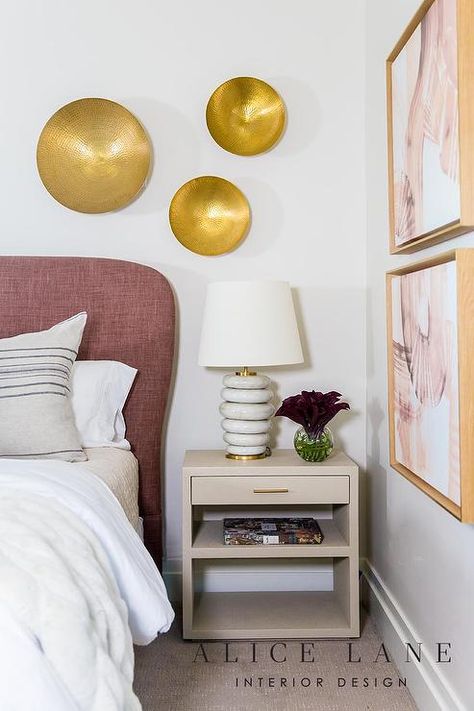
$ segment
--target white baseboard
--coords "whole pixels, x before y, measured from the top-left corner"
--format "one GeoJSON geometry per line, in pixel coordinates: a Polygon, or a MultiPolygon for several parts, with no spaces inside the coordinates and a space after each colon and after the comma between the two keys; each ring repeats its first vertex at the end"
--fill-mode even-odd
{"type": "Polygon", "coordinates": [[[367,560],[363,560],[360,565],[368,585],[368,598],[369,612],[378,630],[386,648],[400,672],[401,676],[406,677],[410,691],[420,711],[467,711],[466,707],[461,703],[453,689],[442,675],[439,668],[428,650],[423,649],[422,662],[413,661],[406,664],[406,643],[408,642],[417,650],[418,641],[422,641],[411,623],[407,620],[406,616],[377,573],[367,560]]]}

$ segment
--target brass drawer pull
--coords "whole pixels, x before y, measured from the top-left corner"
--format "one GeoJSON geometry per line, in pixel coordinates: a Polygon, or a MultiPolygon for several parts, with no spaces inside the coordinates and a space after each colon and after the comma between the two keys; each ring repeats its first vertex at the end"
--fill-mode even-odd
{"type": "Polygon", "coordinates": [[[256,494],[263,494],[284,493],[288,493],[288,488],[256,488],[252,490],[256,494]]]}

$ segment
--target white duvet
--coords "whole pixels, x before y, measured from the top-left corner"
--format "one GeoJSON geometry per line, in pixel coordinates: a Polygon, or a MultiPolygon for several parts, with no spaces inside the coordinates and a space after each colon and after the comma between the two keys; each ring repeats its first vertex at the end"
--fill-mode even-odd
{"type": "Polygon", "coordinates": [[[80,465],[55,461],[21,460],[0,460],[0,711],[133,711],[142,708],[132,689],[134,659],[132,642],[146,645],[160,633],[168,631],[174,616],[162,579],[150,556],[106,485],[80,465]]]}

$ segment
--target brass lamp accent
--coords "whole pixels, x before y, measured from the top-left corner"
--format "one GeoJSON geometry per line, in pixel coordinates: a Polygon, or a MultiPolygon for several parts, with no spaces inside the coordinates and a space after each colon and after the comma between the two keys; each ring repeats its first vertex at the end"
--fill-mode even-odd
{"type": "Polygon", "coordinates": [[[254,376],[256,375],[256,371],[254,371],[250,370],[247,366],[243,366],[237,371],[235,371],[235,375],[243,377],[254,376]]]}
{"type": "Polygon", "coordinates": [[[286,113],[282,98],[269,84],[259,79],[251,77],[236,77],[220,85],[212,94],[207,105],[206,120],[209,131],[218,145],[232,153],[244,156],[255,155],[267,151],[279,140],[285,127],[286,113]]]}
{"type": "Polygon", "coordinates": [[[181,186],[172,199],[169,211],[169,219],[171,228],[178,241],[186,248],[198,254],[209,256],[223,254],[235,248],[247,233],[250,222],[250,208],[246,198],[238,188],[230,182],[220,177],[210,176],[202,176],[193,179],[181,186]]]}
{"type": "Polygon", "coordinates": [[[100,98],[84,98],[72,102],[62,107],[47,121],[38,140],[37,153],[37,164],[40,177],[47,191],[61,204],[73,210],[85,213],[103,213],[123,207],[134,199],[144,186],[150,170],[151,146],[145,131],[137,118],[121,105],[111,100],[100,98]]]}

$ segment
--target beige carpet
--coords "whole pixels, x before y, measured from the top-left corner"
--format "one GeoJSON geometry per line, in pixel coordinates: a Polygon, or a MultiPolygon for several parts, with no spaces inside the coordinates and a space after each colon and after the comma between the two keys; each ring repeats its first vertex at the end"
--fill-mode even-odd
{"type": "MultiPolygon", "coordinates": [[[[225,663],[225,644],[218,642],[203,642],[203,649],[209,661],[205,662],[202,651],[197,642],[185,642],[181,639],[180,620],[175,622],[170,632],[147,647],[136,648],[135,690],[142,703],[144,711],[378,711],[416,711],[416,707],[407,689],[398,687],[399,675],[394,665],[381,659],[374,664],[381,642],[370,620],[365,618],[361,640],[353,641],[354,659],[361,657],[361,663],[347,663],[348,647],[347,641],[314,641],[314,649],[306,650],[314,656],[315,662],[301,662],[301,642],[287,641],[287,661],[283,663],[273,662],[270,657],[271,642],[256,642],[257,663],[252,663],[252,642],[234,642],[229,645],[229,660],[238,657],[238,662],[225,663]],[[393,681],[391,688],[384,686],[384,678],[393,681]],[[346,680],[344,687],[338,687],[338,678],[346,680]],[[245,679],[252,681],[253,686],[243,686],[245,679]],[[351,687],[353,677],[357,680],[358,687],[351,687]],[[362,688],[366,677],[369,686],[362,688]],[[318,676],[322,680],[317,687],[318,676]],[[305,688],[302,684],[311,684],[305,688]]],[[[274,649],[274,658],[281,659],[284,649],[280,645],[274,649]]]]}

